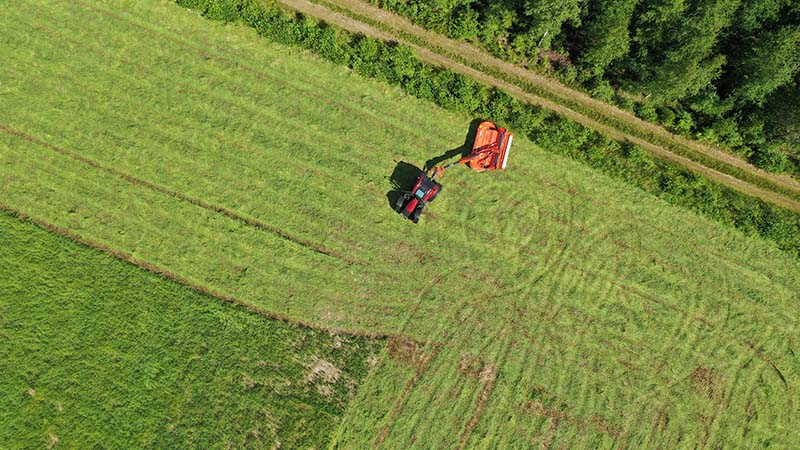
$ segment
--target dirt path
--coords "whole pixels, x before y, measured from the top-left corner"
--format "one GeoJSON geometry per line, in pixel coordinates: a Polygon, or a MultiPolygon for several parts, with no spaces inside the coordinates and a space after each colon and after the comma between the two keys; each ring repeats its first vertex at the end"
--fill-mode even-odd
{"type": "MultiPolygon", "coordinates": [[[[392,40],[412,48],[421,60],[453,70],[471,77],[485,84],[496,86],[523,101],[549,109],[569,119],[583,124],[616,140],[627,140],[663,158],[670,160],[720,183],[749,195],[763,199],[796,212],[800,212],[800,202],[781,194],[752,184],[704,165],[640,138],[613,128],[552,101],[530,93],[518,86],[499,79],[454,60],[321,5],[305,0],[278,0],[284,5],[294,10],[353,32],[384,40],[392,40]]],[[[709,156],[731,164],[788,189],[800,192],[800,183],[788,176],[769,174],[733,156],[705,145],[678,137],[657,126],[644,122],[631,114],[590,98],[585,95],[519,67],[498,60],[466,44],[453,41],[437,34],[428,32],[395,15],[355,0],[329,0],[336,5],[353,10],[387,24],[403,23],[401,30],[444,48],[449,48],[466,58],[481,58],[480,63],[490,66],[492,60],[503,70],[516,76],[525,75],[526,80],[556,92],[563,97],[569,96],[571,100],[584,98],[583,102],[597,110],[599,115],[605,115],[607,110],[613,112],[628,121],[658,130],[660,134],[685,141],[709,156]]]]}

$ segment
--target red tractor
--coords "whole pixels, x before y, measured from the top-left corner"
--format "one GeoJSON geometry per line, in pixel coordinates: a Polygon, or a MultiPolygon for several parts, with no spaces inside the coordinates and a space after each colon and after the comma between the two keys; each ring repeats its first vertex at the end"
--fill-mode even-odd
{"type": "Polygon", "coordinates": [[[442,188],[441,184],[428,177],[424,174],[420,174],[412,190],[407,192],[397,200],[395,209],[405,217],[417,223],[420,215],[426,204],[426,203],[434,200],[442,188]]]}
{"type": "Polygon", "coordinates": [[[505,170],[507,163],[507,159],[513,137],[513,135],[504,128],[497,128],[493,122],[484,121],[478,127],[471,154],[463,157],[458,161],[442,166],[434,168],[431,176],[420,174],[417,179],[414,186],[410,191],[406,191],[396,202],[395,209],[405,217],[417,223],[420,215],[427,202],[433,201],[441,190],[442,185],[434,179],[445,170],[456,165],[465,164],[477,172],[500,169],[505,170]]]}

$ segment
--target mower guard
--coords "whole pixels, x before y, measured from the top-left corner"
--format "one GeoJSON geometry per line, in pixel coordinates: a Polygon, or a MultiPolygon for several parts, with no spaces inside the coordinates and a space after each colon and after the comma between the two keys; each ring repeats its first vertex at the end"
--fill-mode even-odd
{"type": "Polygon", "coordinates": [[[478,126],[471,154],[461,160],[467,164],[474,170],[478,172],[489,170],[503,170],[506,168],[508,156],[513,138],[513,135],[504,128],[497,128],[495,124],[488,121],[484,121],[478,126]]]}

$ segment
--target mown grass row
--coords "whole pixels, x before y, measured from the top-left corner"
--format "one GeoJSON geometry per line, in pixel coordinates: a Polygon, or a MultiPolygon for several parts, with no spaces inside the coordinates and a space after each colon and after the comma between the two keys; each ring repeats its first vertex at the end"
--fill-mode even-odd
{"type": "Polygon", "coordinates": [[[524,134],[544,149],[579,160],[610,175],[627,181],[674,204],[696,210],[727,225],[733,226],[750,234],[758,234],[774,241],[784,250],[800,258],[800,215],[720,185],[675,164],[656,157],[633,144],[614,141],[593,130],[532,105],[523,104],[501,91],[483,86],[466,77],[446,69],[432,67],[419,61],[410,49],[399,45],[349,33],[307,18],[292,16],[271,3],[246,0],[178,0],[179,4],[199,10],[213,20],[246,22],[264,36],[281,43],[302,46],[336,63],[347,65],[360,74],[397,85],[410,94],[451,110],[488,118],[511,127],[518,133],[524,134]]]}
{"type": "Polygon", "coordinates": [[[6,211],[0,211],[0,353],[0,443],[4,448],[67,447],[188,447],[207,448],[228,445],[239,448],[264,448],[280,443],[287,448],[321,448],[327,443],[370,366],[367,361],[377,355],[384,340],[338,335],[273,320],[205,295],[23,221],[6,211]],[[331,373],[314,374],[322,366],[331,373]]]}

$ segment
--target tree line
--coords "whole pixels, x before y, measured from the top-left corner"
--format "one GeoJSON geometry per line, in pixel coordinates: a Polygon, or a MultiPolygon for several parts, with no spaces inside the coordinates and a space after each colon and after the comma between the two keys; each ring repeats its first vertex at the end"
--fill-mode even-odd
{"type": "Polygon", "coordinates": [[[455,38],[478,43],[497,57],[534,68],[553,70],[562,81],[579,86],[596,97],[633,111],[643,119],[660,124],[677,133],[698,138],[731,148],[766,171],[800,173],[800,3],[796,0],[369,0],[375,4],[408,17],[422,26],[455,38]]]}

